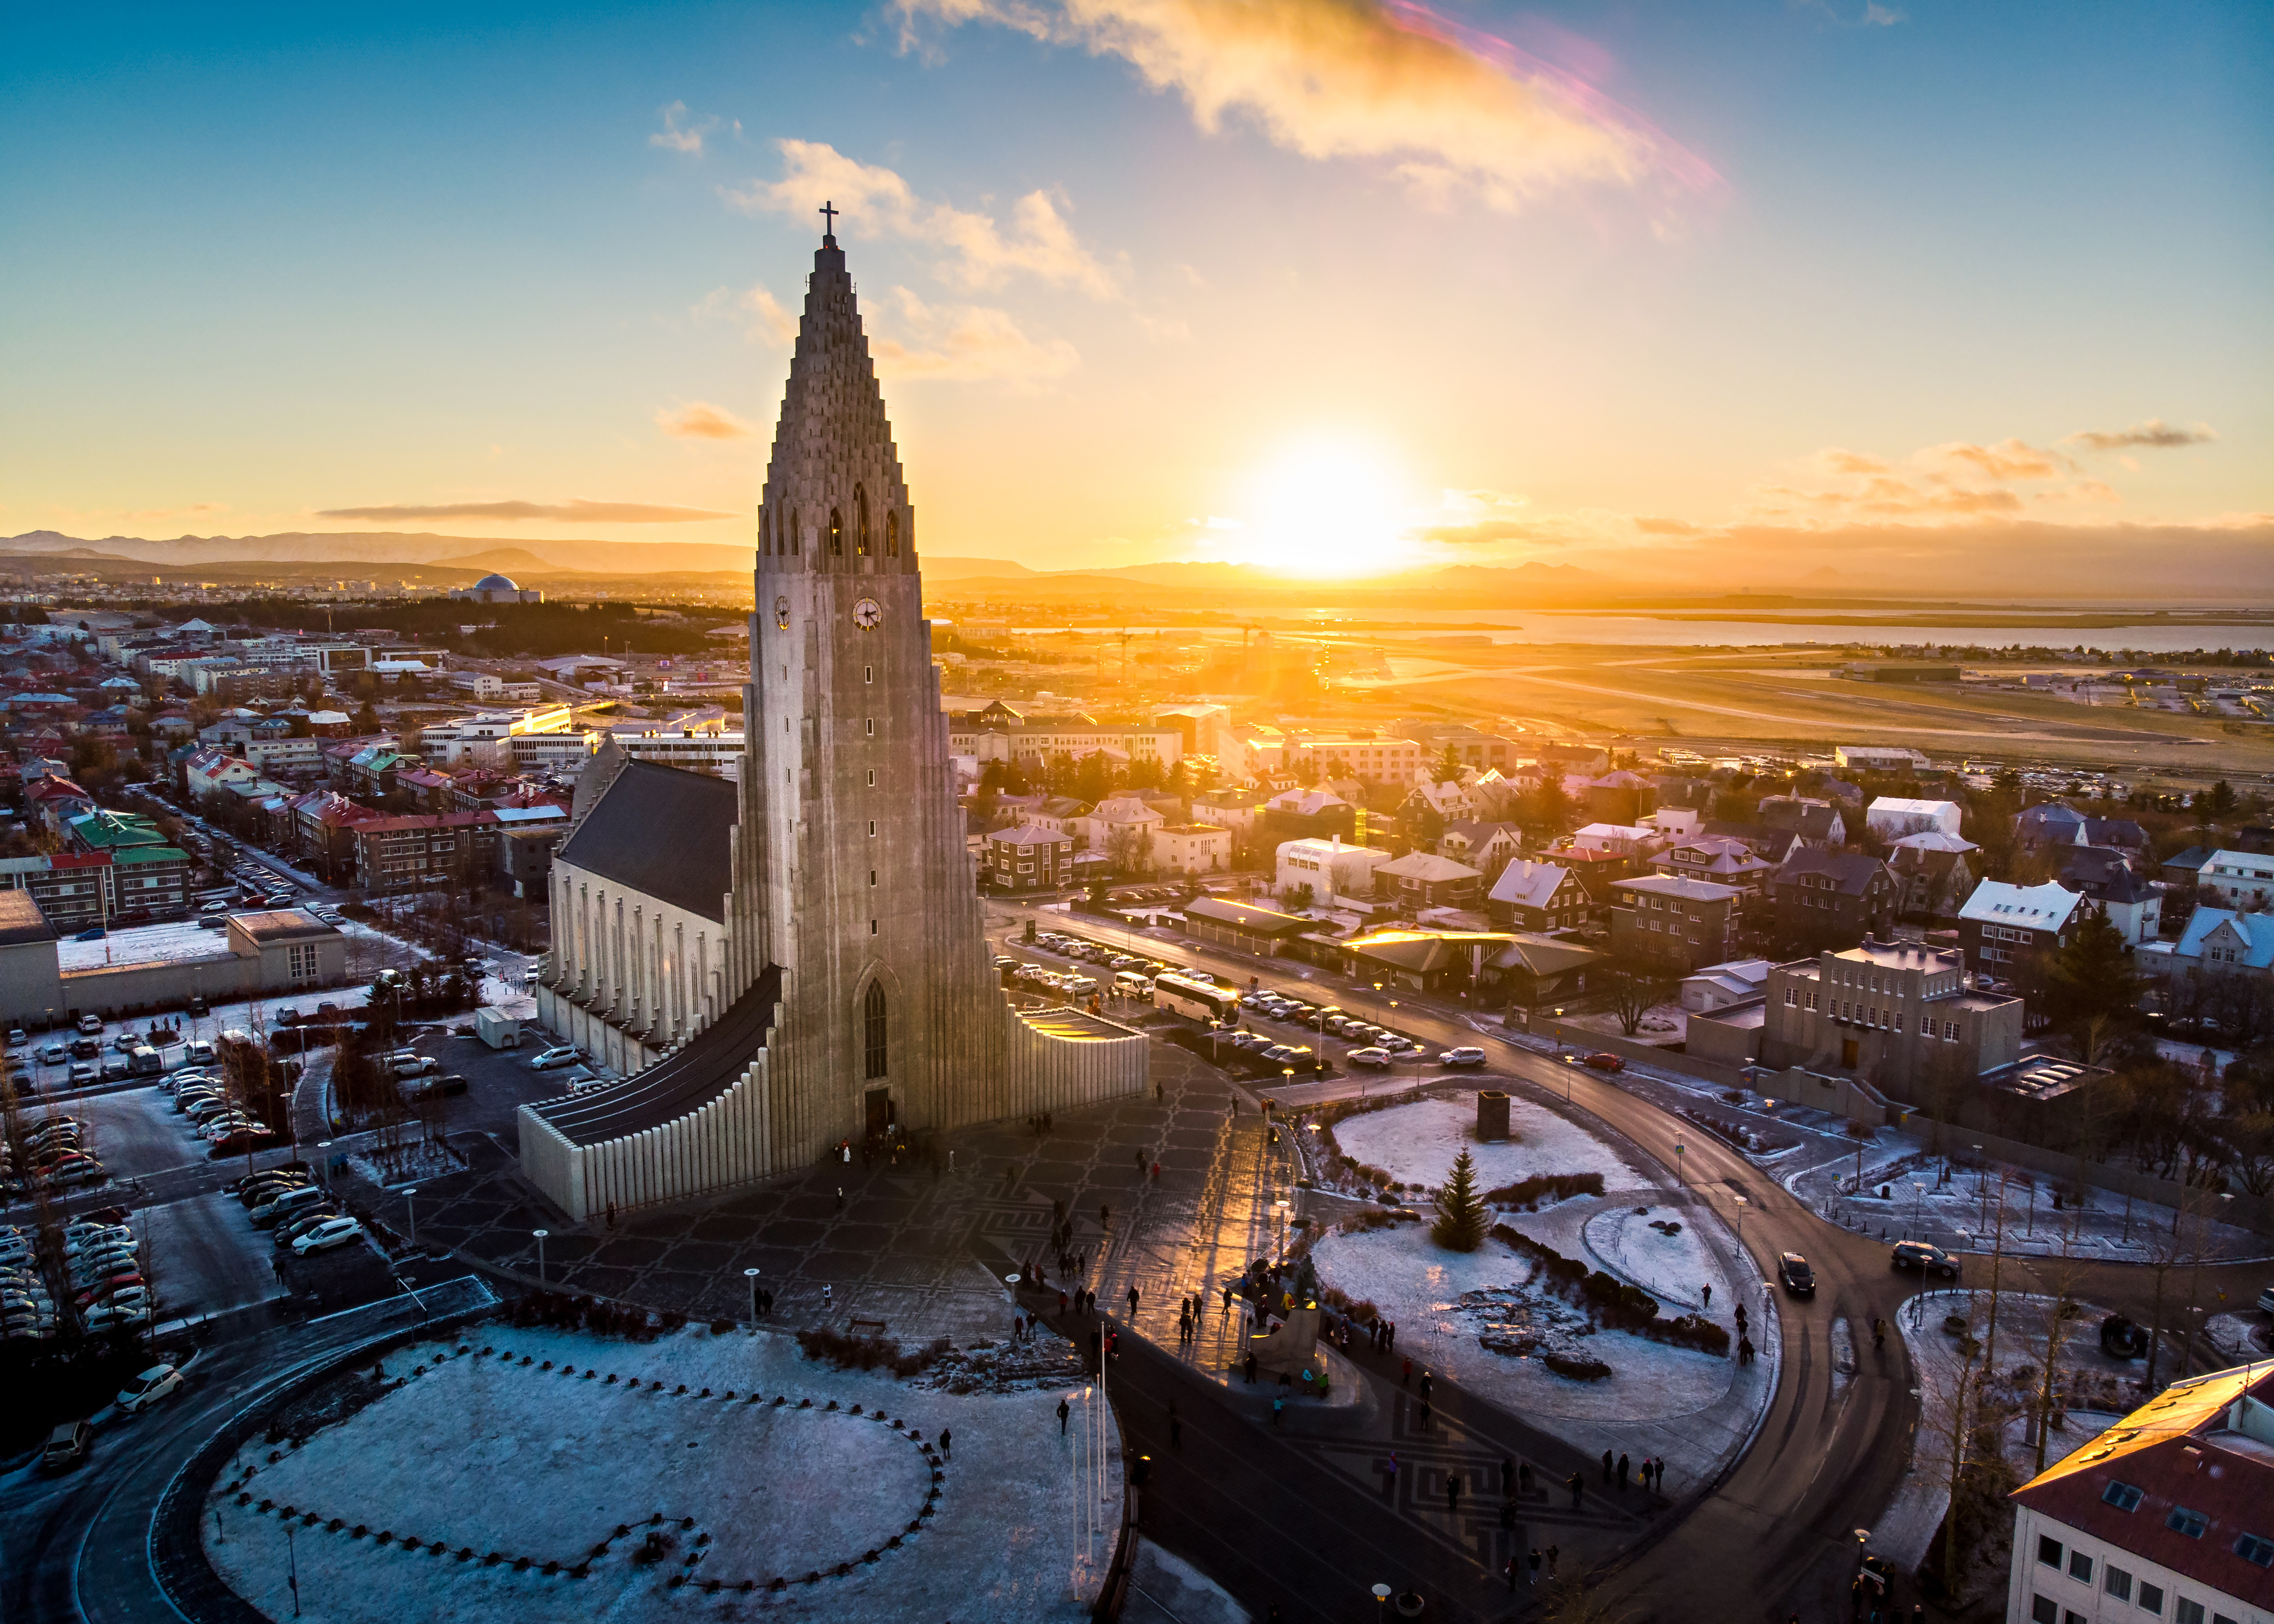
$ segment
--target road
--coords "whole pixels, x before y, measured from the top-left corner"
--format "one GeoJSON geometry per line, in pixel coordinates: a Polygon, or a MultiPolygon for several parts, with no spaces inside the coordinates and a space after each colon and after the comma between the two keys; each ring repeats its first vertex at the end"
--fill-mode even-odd
{"type": "MultiPolygon", "coordinates": [[[[259,1309],[217,1326],[209,1349],[184,1367],[188,1379],[179,1394],[138,1417],[102,1411],[89,1456],[72,1469],[50,1477],[26,1464],[0,1476],[0,1617],[26,1623],[81,1620],[84,1624],[146,1624],[178,1616],[153,1572],[152,1517],[169,1482],[197,1449],[237,1412],[320,1362],[418,1322],[428,1315],[418,1301],[404,1296],[304,1324],[282,1323],[259,1309]]],[[[256,1619],[258,1615],[224,1595],[205,1617],[256,1619]]]]}

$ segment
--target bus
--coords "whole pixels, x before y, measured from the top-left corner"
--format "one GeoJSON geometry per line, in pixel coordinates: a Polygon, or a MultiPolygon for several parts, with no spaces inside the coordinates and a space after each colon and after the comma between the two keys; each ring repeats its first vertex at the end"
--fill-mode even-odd
{"type": "Polygon", "coordinates": [[[1155,1005],[1199,1021],[1236,1021],[1239,1013],[1237,991],[1183,973],[1167,972],[1153,979],[1153,1000],[1155,1005]]]}

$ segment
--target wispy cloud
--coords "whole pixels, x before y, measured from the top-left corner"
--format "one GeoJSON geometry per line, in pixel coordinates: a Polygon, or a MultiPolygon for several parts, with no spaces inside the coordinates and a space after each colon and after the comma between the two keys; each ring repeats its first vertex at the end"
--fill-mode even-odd
{"type": "Polygon", "coordinates": [[[1005,380],[1035,385],[1063,376],[1079,365],[1079,353],[1063,338],[1040,342],[1028,335],[1007,312],[985,306],[931,306],[905,287],[896,287],[885,304],[901,336],[879,335],[871,338],[870,350],[881,375],[907,379],[1005,380]]]}
{"type": "Polygon", "coordinates": [[[898,0],[904,44],[919,42],[922,24],[994,23],[1042,40],[1128,61],[1150,87],[1181,94],[1201,130],[1217,133],[1233,117],[1247,120],[1277,145],[1309,158],[1381,160],[1427,200],[1473,198],[1506,212],[1572,184],[1671,183],[1698,191],[1721,185],[1712,168],[1582,79],[1498,37],[1406,0],[898,0]]]}
{"type": "Polygon", "coordinates": [[[1866,0],[1859,11],[1836,5],[1829,0],[1792,0],[1792,10],[1818,15],[1840,26],[1863,28],[1895,26],[1908,20],[1907,14],[1894,7],[1879,4],[1877,0],[1866,0]]]}
{"type": "Polygon", "coordinates": [[[2054,453],[2032,447],[2017,439],[2010,438],[1992,447],[1961,441],[1944,444],[1918,454],[1918,461],[1956,464],[1968,471],[1999,482],[2029,481],[2054,478],[2074,467],[2067,459],[2054,453]]]}
{"type": "Polygon", "coordinates": [[[687,439],[725,440],[754,438],[758,431],[751,425],[722,408],[697,401],[677,409],[660,409],[654,414],[659,426],[666,436],[687,439]]]}
{"type": "Polygon", "coordinates": [[[688,110],[685,102],[675,101],[660,110],[665,128],[650,135],[650,146],[697,156],[703,153],[706,135],[720,124],[717,117],[709,117],[691,124],[687,122],[688,110]]]}
{"type": "Polygon", "coordinates": [[[2190,427],[2168,425],[2160,419],[2152,417],[2128,428],[2117,431],[2083,431],[2067,437],[2067,442],[2082,445],[2097,452],[2129,448],[2171,448],[2212,442],[2218,438],[2209,425],[2199,423],[2190,427]]]}
{"type": "Polygon", "coordinates": [[[1119,290],[1121,273],[1081,244],[1050,193],[1037,190],[1013,203],[1008,229],[989,214],[921,199],[900,173],[848,157],[826,143],[781,139],[785,175],[778,181],[757,181],[728,194],[731,203],[751,213],[777,212],[809,221],[825,202],[835,203],[843,215],[836,229],[859,239],[905,239],[945,251],[934,271],[951,285],[972,290],[998,288],[1016,274],[1032,275],[1047,283],[1072,287],[1099,299],[1113,298],[1119,290]]]}
{"type": "Polygon", "coordinates": [[[745,289],[715,289],[693,308],[693,313],[700,319],[720,319],[734,322],[750,341],[785,348],[795,339],[799,317],[786,309],[763,284],[756,284],[745,289]]]}
{"type": "Polygon", "coordinates": [[[319,517],[385,523],[437,520],[546,521],[602,523],[672,523],[698,522],[735,516],[724,512],[666,505],[572,500],[559,504],[521,500],[424,504],[395,504],[320,510],[319,517]]]}

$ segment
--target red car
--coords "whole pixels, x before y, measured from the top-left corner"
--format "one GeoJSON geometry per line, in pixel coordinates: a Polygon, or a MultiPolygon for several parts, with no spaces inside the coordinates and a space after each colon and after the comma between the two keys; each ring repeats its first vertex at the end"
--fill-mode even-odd
{"type": "Polygon", "coordinates": [[[1622,1057],[1605,1052],[1599,1052],[1587,1056],[1583,1064],[1589,1068],[1606,1072],[1614,1073],[1623,1071],[1623,1061],[1622,1057]]]}

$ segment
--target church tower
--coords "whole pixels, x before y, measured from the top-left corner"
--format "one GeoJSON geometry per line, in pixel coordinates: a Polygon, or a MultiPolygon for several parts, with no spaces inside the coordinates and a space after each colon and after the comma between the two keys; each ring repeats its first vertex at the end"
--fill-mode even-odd
{"type": "Polygon", "coordinates": [[[967,1040],[980,1011],[998,1002],[953,782],[918,571],[915,516],[845,261],[832,231],[816,253],[759,508],[742,811],[737,836],[729,1001],[770,965],[781,967],[784,1051],[794,1055],[794,1075],[778,1079],[798,1106],[783,1130],[797,1141],[856,1138],[894,1122],[932,1124],[948,1114],[944,1093],[984,1058],[967,1040]]]}
{"type": "MultiPolygon", "coordinates": [[[[718,963],[718,990],[659,1056],[616,1030],[625,1009],[641,1010],[642,965],[666,966],[658,898],[614,902],[615,915],[556,921],[562,960],[540,1001],[588,1042],[600,1037],[634,1074],[621,1082],[520,1109],[522,1168],[572,1218],[687,1199],[805,1168],[834,1145],[897,1127],[922,1132],[1074,1107],[1139,1093],[1147,1086],[1148,1039],[1093,1014],[1013,1009],[992,970],[922,601],[914,513],[842,252],[831,232],[817,252],[759,506],[743,756],[726,863],[723,959],[708,959],[703,920],[689,912],[698,981],[718,963]]],[[[665,870],[651,884],[719,872],[718,851],[699,808],[605,763],[578,798],[581,821],[630,795],[609,823],[619,870],[665,870]]]]}

